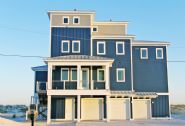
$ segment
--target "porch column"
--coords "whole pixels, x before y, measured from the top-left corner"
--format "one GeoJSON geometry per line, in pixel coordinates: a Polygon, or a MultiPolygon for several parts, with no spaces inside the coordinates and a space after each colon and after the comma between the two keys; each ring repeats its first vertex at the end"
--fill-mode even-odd
{"type": "Polygon", "coordinates": [[[81,114],[81,101],[80,103],[81,99],[80,101],[81,97],[79,94],[77,97],[77,122],[80,122],[81,116],[80,118],[81,114]]]}
{"type": "Polygon", "coordinates": [[[47,109],[47,124],[50,124],[51,122],[51,95],[46,96],[48,97],[47,102],[48,102],[47,105],[48,106],[47,109]]]}
{"type": "Polygon", "coordinates": [[[106,112],[107,122],[111,121],[110,120],[110,96],[106,96],[106,112]]]}
{"type": "Polygon", "coordinates": [[[110,83],[110,78],[109,74],[110,76],[109,66],[107,64],[105,67],[105,89],[108,90],[110,89],[110,85],[109,87],[110,83]]]}
{"type": "Polygon", "coordinates": [[[92,70],[93,67],[91,65],[90,70],[90,80],[91,78],[90,83],[90,88],[92,91],[94,87],[93,74],[93,68],[92,70]]]}
{"type": "Polygon", "coordinates": [[[46,90],[51,90],[52,88],[52,68],[53,66],[52,65],[48,65],[48,84],[47,88],[49,88],[46,90]]]}
{"type": "Polygon", "coordinates": [[[80,77],[81,69],[81,65],[77,65],[77,89],[81,89],[80,77]]]}

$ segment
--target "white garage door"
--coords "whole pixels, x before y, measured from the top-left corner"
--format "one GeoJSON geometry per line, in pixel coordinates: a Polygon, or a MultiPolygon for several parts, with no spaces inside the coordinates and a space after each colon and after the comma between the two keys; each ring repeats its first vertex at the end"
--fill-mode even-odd
{"type": "Polygon", "coordinates": [[[125,98],[110,98],[110,119],[113,120],[123,120],[130,119],[130,100],[125,98]]]}
{"type": "Polygon", "coordinates": [[[82,120],[102,120],[103,118],[104,109],[102,108],[104,108],[103,105],[103,98],[82,98],[81,101],[81,116],[82,120]]]}
{"type": "Polygon", "coordinates": [[[134,99],[133,102],[133,118],[136,119],[149,119],[151,116],[151,108],[150,110],[151,106],[151,101],[148,99],[134,99]]]}

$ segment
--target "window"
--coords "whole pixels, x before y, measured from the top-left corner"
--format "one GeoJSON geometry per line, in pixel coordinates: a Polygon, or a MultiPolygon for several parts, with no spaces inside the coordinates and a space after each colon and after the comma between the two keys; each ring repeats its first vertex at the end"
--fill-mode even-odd
{"type": "Polygon", "coordinates": [[[102,69],[98,69],[97,73],[98,71],[97,76],[97,80],[100,81],[104,81],[104,70],[102,69]]]}
{"type": "Polygon", "coordinates": [[[119,55],[124,55],[125,53],[125,47],[124,42],[116,42],[116,54],[119,55]]]}
{"type": "Polygon", "coordinates": [[[105,47],[105,42],[103,41],[99,42],[101,41],[97,42],[97,54],[100,55],[105,55],[106,52],[105,47]]]}
{"type": "Polygon", "coordinates": [[[71,43],[67,40],[63,40],[61,46],[62,44],[61,50],[62,48],[62,53],[69,53],[69,43],[71,43]]]}
{"type": "Polygon", "coordinates": [[[146,48],[141,48],[140,51],[140,55],[141,59],[148,59],[148,49],[146,48]]]}
{"type": "Polygon", "coordinates": [[[93,32],[98,32],[98,27],[93,27],[93,32]]]}
{"type": "Polygon", "coordinates": [[[79,24],[80,22],[80,18],[78,17],[73,17],[73,24],[79,24]]]}
{"type": "Polygon", "coordinates": [[[77,69],[76,68],[72,68],[71,71],[71,79],[72,81],[76,81],[77,79],[77,69]]]}
{"type": "Polygon", "coordinates": [[[69,24],[69,17],[65,16],[63,18],[63,24],[69,24]]]}
{"type": "Polygon", "coordinates": [[[72,41],[72,52],[75,53],[80,53],[80,41],[72,41]]]}
{"type": "Polygon", "coordinates": [[[125,82],[125,68],[118,68],[117,71],[117,82],[125,82]]]}
{"type": "Polygon", "coordinates": [[[69,69],[67,68],[61,68],[61,79],[62,81],[69,80],[69,69]]]}
{"type": "Polygon", "coordinates": [[[156,59],[163,59],[163,48],[156,48],[156,59]]]}

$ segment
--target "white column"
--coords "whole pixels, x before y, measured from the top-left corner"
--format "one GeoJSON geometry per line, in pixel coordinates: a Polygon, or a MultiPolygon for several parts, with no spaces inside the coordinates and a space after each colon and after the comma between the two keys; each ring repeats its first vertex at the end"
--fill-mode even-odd
{"type": "Polygon", "coordinates": [[[93,78],[93,74],[92,65],[90,68],[90,78],[91,78],[90,82],[91,86],[90,89],[93,90],[94,84],[93,78]]]}
{"type": "Polygon", "coordinates": [[[52,65],[48,65],[48,83],[46,84],[48,84],[47,88],[49,88],[46,90],[51,90],[52,88],[52,68],[53,66],[52,65]]]}
{"type": "Polygon", "coordinates": [[[110,88],[110,75],[109,77],[110,73],[109,70],[109,66],[107,64],[105,67],[105,87],[108,91],[110,88]]]}
{"type": "Polygon", "coordinates": [[[51,122],[51,95],[46,96],[48,97],[47,102],[47,124],[50,124],[51,122]]]}
{"type": "Polygon", "coordinates": [[[77,89],[81,89],[80,76],[81,70],[81,66],[79,65],[77,65],[77,89]]]}
{"type": "Polygon", "coordinates": [[[106,96],[106,109],[107,111],[106,112],[107,122],[111,121],[110,120],[110,115],[109,117],[110,113],[110,97],[108,96],[106,96]]]}
{"type": "Polygon", "coordinates": [[[80,101],[81,97],[79,94],[77,97],[77,122],[80,122],[81,117],[80,119],[81,111],[81,101],[80,103],[81,99],[80,101]]]}

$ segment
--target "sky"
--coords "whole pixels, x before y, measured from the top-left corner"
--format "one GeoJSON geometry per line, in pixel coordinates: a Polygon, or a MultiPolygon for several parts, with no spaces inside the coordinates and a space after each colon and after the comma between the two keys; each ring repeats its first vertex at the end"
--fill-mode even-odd
{"type": "MultiPolygon", "coordinates": [[[[137,40],[147,40],[166,41],[171,42],[171,46],[168,49],[168,60],[185,61],[185,0],[113,0],[5,0],[1,1],[0,8],[1,17],[0,20],[0,53],[7,54],[33,55],[44,56],[49,56],[49,20],[47,14],[47,10],[71,10],[75,9],[80,10],[95,10],[96,14],[95,21],[108,21],[111,19],[114,21],[129,21],[128,30],[128,34],[135,34],[137,40]]],[[[28,105],[30,102],[30,98],[33,94],[34,84],[34,73],[31,69],[31,67],[44,64],[41,58],[30,58],[6,57],[0,56],[0,104],[24,104],[28,105]]],[[[175,62],[171,63],[168,63],[168,76],[170,92],[170,99],[172,104],[185,104],[185,62],[175,62]]]]}

